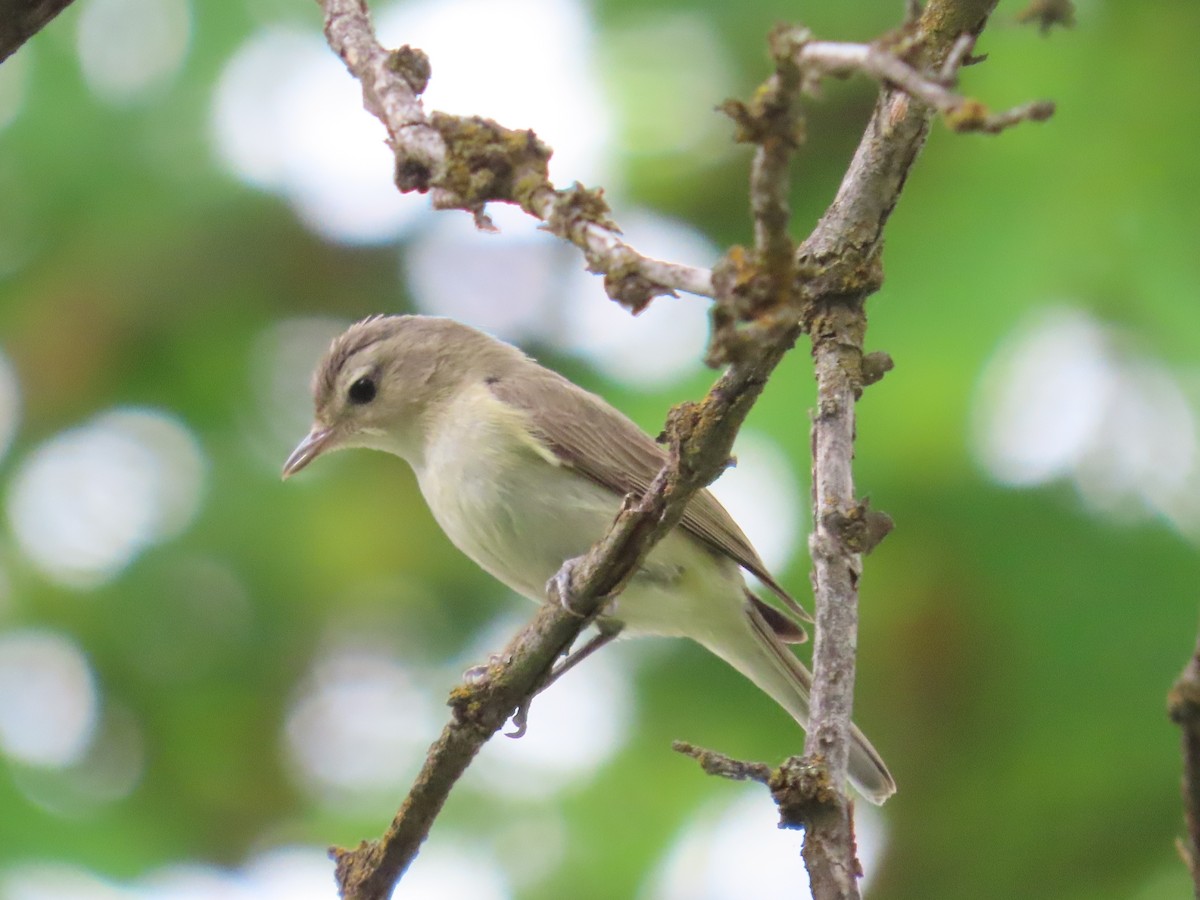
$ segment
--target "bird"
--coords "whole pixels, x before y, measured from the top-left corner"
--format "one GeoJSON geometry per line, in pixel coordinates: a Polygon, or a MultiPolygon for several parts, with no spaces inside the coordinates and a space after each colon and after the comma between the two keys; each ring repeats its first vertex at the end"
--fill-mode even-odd
{"type": "MultiPolygon", "coordinates": [[[[392,315],[364,318],[336,337],[315,370],[312,385],[316,415],[311,429],[286,460],[282,477],[290,478],[326,452],[366,447],[391,453],[408,462],[434,519],[460,551],[510,589],[536,602],[547,602],[547,586],[566,561],[581,556],[606,533],[627,495],[643,493],[666,462],[666,454],[647,433],[609,403],[497,338],[448,318],[420,315],[392,315]]],[[[688,637],[729,664],[781,706],[802,727],[807,729],[812,675],[787,645],[805,640],[804,622],[812,619],[771,574],[747,537],[707,488],[691,498],[680,523],[657,544],[617,598],[603,612],[601,621],[624,635],[688,637]],[[755,576],[781,605],[771,605],[748,588],[745,573],[755,576]]],[[[881,805],[897,787],[880,755],[857,727],[851,724],[848,779],[863,797],[881,805]]]]}

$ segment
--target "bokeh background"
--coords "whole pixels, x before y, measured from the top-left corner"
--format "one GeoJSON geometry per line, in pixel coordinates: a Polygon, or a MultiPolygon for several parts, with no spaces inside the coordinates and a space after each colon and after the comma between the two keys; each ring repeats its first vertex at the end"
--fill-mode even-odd
{"type": "MultiPolygon", "coordinates": [[[[326,847],[380,833],[446,715],[443,700],[464,669],[498,648],[531,610],[457,554],[432,523],[404,464],[367,452],[334,456],[283,485],[279,466],[309,424],[308,374],[333,333],[364,314],[410,310],[451,315],[507,338],[607,397],[655,433],[670,405],[705,391],[706,301],[663,298],[636,320],[608,302],[577,256],[503,208],[493,210],[500,234],[477,234],[465,213],[431,213],[424,198],[396,195],[381,126],[362,110],[357,87],[322,43],[317,5],[270,0],[80,0],[0,69],[0,899],[333,898],[326,847]]],[[[1197,622],[1200,199],[1196,3],[1082,0],[1076,29],[1044,35],[1015,21],[1022,4],[1002,2],[964,87],[997,108],[1048,96],[1060,104],[1054,120],[992,137],[952,135],[936,124],[888,230],[885,289],[870,302],[869,348],[889,351],[898,365],[860,404],[858,484],[899,526],[866,563],[857,717],[891,764],[901,791],[883,810],[859,809],[867,896],[878,898],[1169,898],[1191,893],[1172,843],[1180,832],[1178,736],[1164,715],[1165,693],[1193,647],[1197,622]]],[[[536,701],[527,738],[492,742],[460,787],[397,896],[417,898],[624,898],[714,900],[803,896],[798,834],[778,831],[766,791],[707,778],[668,747],[678,737],[746,758],[778,761],[803,746],[791,720],[718,661],[679,641],[613,646],[536,701]]],[[[377,5],[384,42],[421,45],[434,63],[428,105],[536,129],[555,149],[553,177],[603,186],[634,245],[655,255],[705,265],[749,234],[745,184],[749,154],[713,106],[748,94],[767,72],[764,36],[777,20],[803,21],[827,39],[871,39],[899,21],[899,1],[409,0],[377,5]]],[[[752,415],[719,492],[786,584],[805,596],[810,362],[802,346],[785,362],[752,415]]],[[[832,82],[809,107],[809,139],[794,168],[795,235],[803,236],[830,198],[874,99],[873,84],[832,82]]]]}

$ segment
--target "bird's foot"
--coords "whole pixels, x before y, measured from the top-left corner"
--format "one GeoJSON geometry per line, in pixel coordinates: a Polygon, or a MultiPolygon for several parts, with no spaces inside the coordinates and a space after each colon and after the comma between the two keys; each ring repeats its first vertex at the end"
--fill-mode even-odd
{"type": "MultiPolygon", "coordinates": [[[[565,560],[561,567],[547,583],[545,588],[548,598],[569,613],[579,618],[587,618],[589,613],[581,610],[575,600],[574,587],[574,574],[585,558],[581,556],[565,560]]],[[[595,615],[613,616],[616,612],[617,598],[611,597],[604,600],[595,615]]]]}
{"type": "Polygon", "coordinates": [[[463,674],[463,679],[468,685],[476,686],[486,683],[494,667],[505,665],[510,661],[508,656],[494,653],[489,655],[488,663],[469,667],[463,674]]]}
{"type": "Polygon", "coordinates": [[[561,567],[546,584],[546,590],[548,597],[566,611],[577,617],[584,618],[584,613],[578,610],[575,604],[573,590],[574,573],[584,557],[576,557],[565,560],[561,567]]]}
{"type": "Polygon", "coordinates": [[[618,637],[623,627],[622,623],[606,618],[596,623],[597,633],[576,651],[568,653],[561,663],[554,667],[533,692],[522,701],[512,719],[514,731],[506,732],[506,736],[515,739],[524,736],[527,730],[529,710],[534,696],[544,691],[567,672],[605,645],[618,637]]]}

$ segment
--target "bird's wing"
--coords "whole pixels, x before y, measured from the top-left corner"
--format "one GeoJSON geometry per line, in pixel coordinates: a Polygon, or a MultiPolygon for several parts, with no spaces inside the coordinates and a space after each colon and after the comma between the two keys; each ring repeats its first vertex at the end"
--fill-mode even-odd
{"type": "MultiPolygon", "coordinates": [[[[489,378],[487,382],[497,399],[526,413],[539,439],[553,452],[556,458],[598,484],[620,495],[644,492],[667,461],[666,455],[644,431],[604,400],[551,371],[532,362],[518,374],[489,378]]],[[[728,557],[759,578],[800,621],[812,622],[811,617],[771,575],[746,536],[711,492],[703,490],[694,495],[683,516],[681,526],[717,552],[728,557]]],[[[804,630],[793,625],[791,636],[783,623],[777,623],[781,639],[804,640],[804,630]]]]}

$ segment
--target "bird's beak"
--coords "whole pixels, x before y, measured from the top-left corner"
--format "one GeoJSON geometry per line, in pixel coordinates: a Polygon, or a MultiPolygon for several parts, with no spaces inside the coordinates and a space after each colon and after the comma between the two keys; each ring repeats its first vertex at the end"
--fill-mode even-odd
{"type": "Polygon", "coordinates": [[[330,446],[334,436],[333,428],[323,428],[314,425],[309,434],[297,445],[284,464],[281,477],[285,480],[305,467],[330,446]]]}

